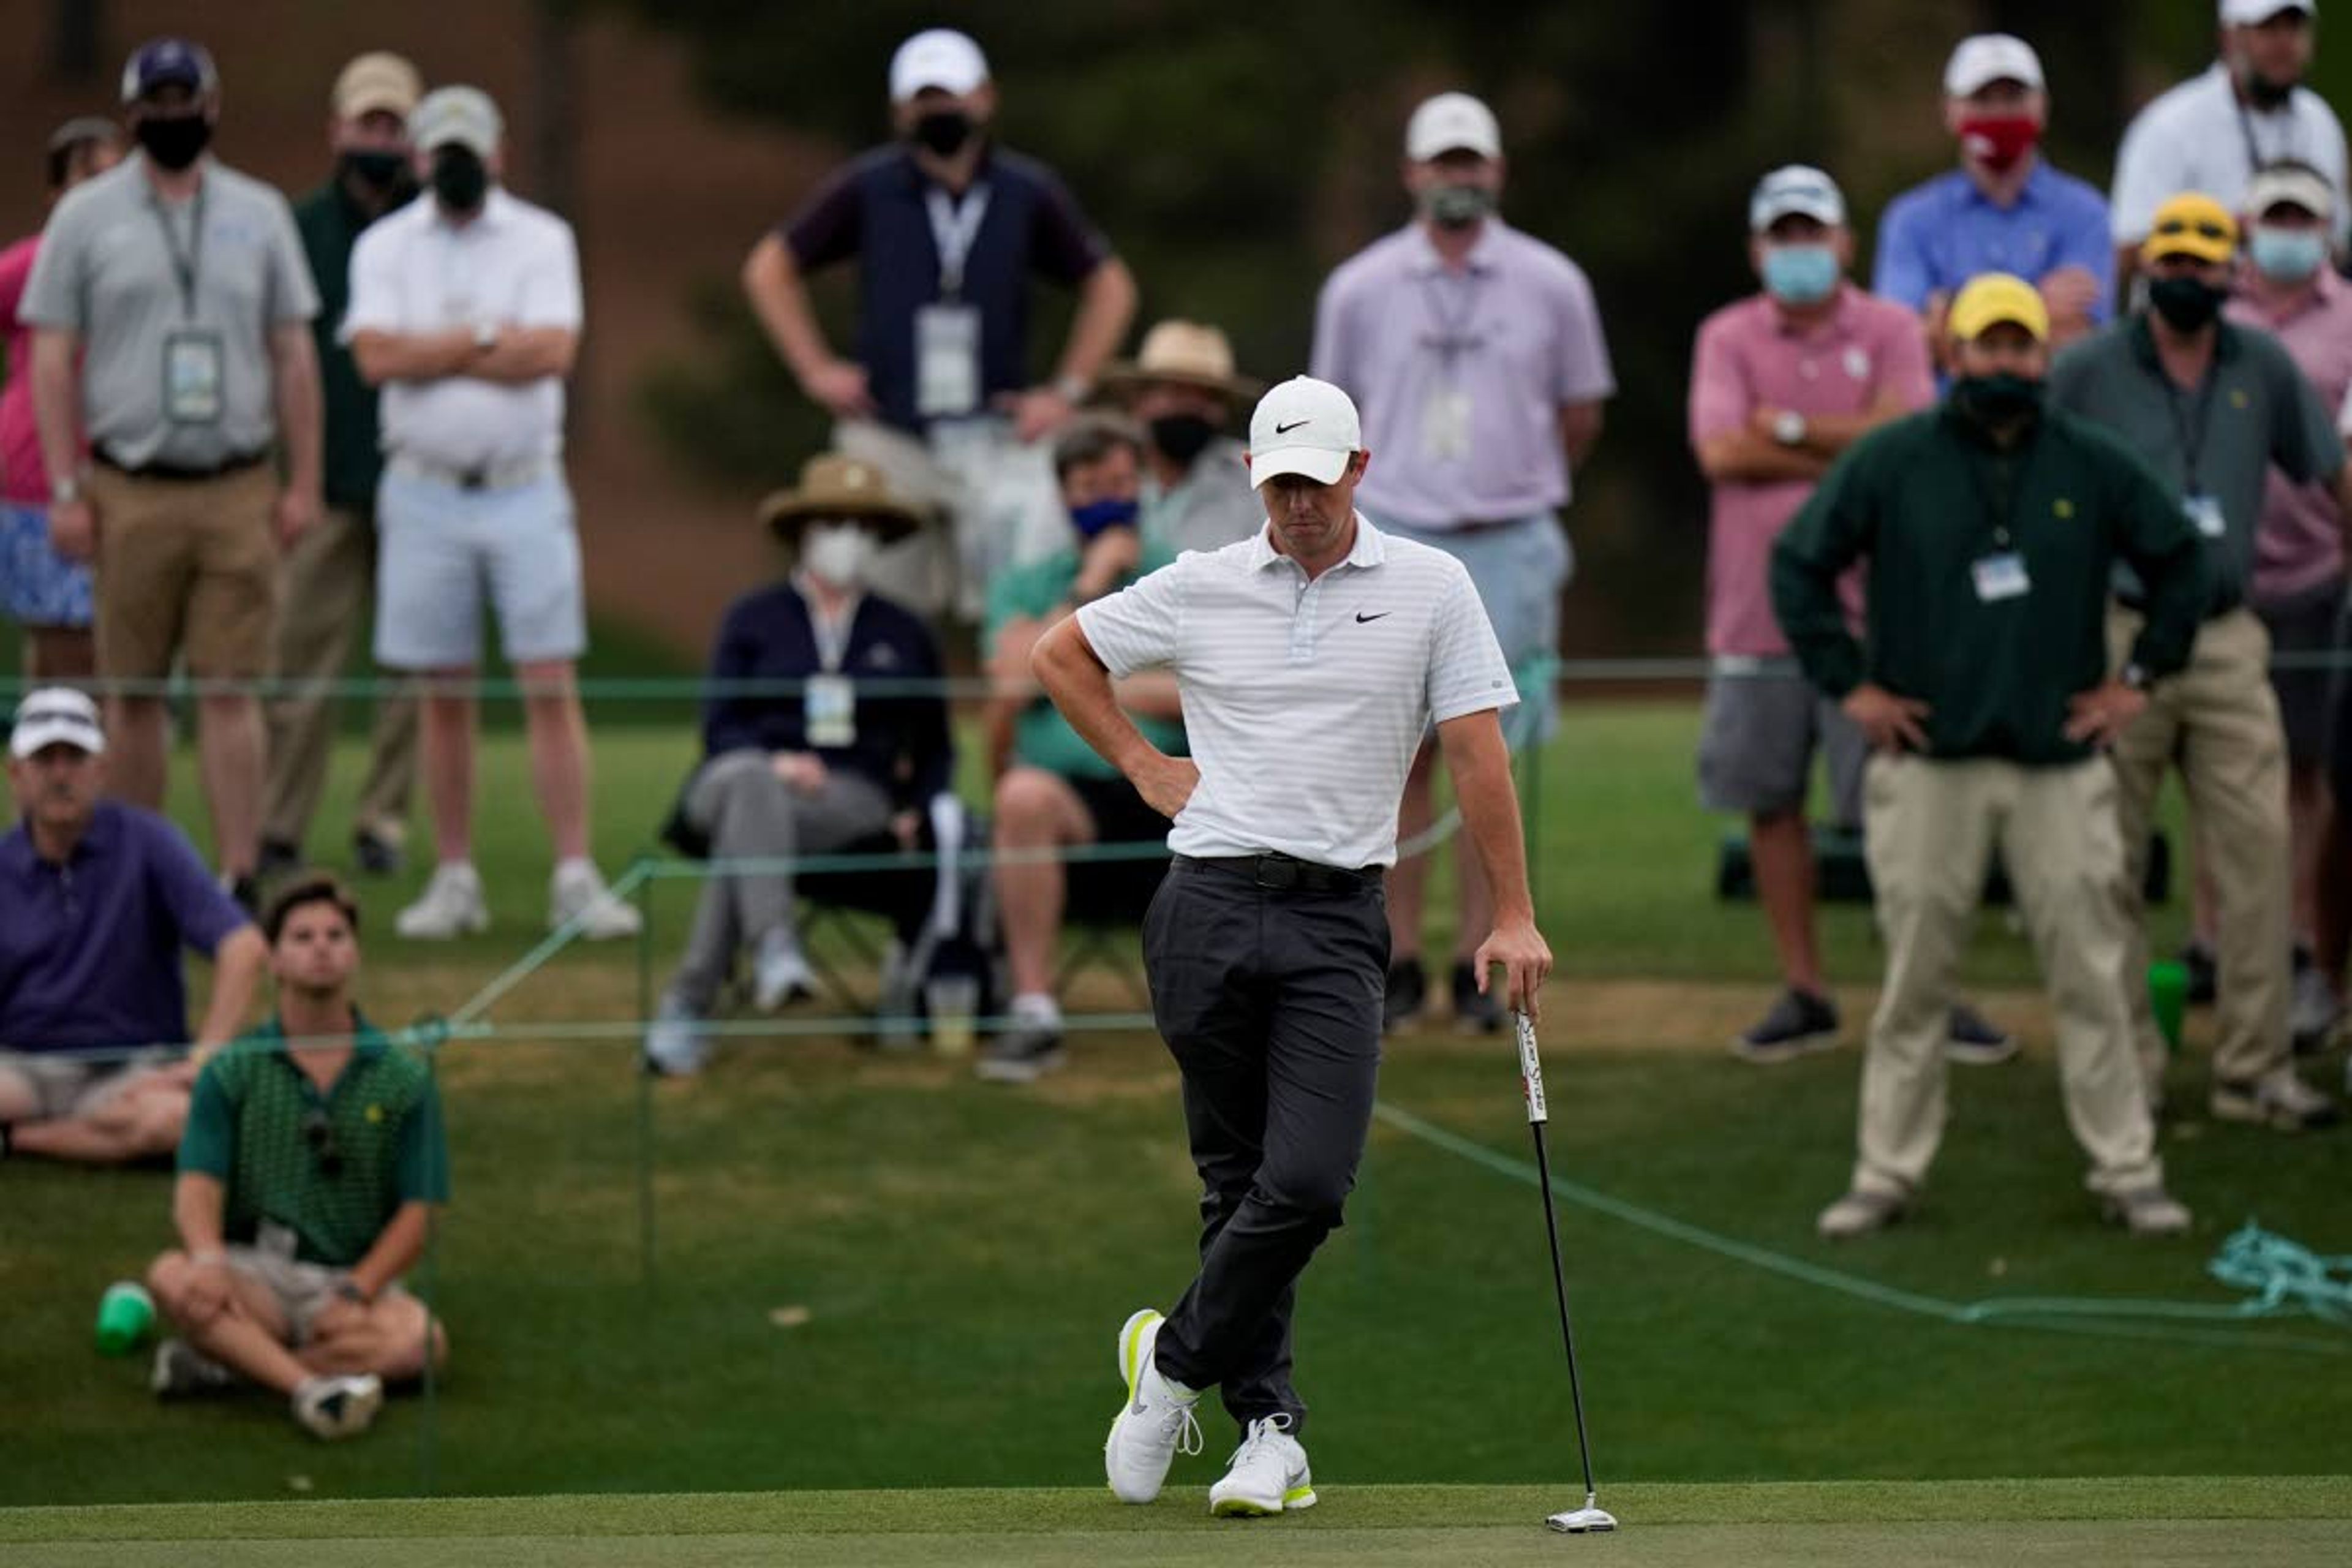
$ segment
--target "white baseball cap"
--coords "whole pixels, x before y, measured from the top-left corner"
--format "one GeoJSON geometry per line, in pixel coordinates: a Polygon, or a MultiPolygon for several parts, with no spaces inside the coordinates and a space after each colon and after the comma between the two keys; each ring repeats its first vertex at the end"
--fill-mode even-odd
{"type": "Polygon", "coordinates": [[[29,758],[47,746],[63,742],[93,756],[103,755],[106,742],[96,705],[88,695],[75,689],[58,687],[34,689],[22,700],[16,712],[9,742],[10,755],[19,760],[29,758]]]}
{"type": "Polygon", "coordinates": [[[2293,10],[2315,17],[2317,6],[2310,0],[2220,0],[2219,14],[2221,22],[2225,25],[2259,25],[2285,11],[2293,10]]]}
{"type": "Polygon", "coordinates": [[[487,160],[498,151],[503,135],[503,121],[492,99],[480,89],[467,86],[450,86],[434,89],[419,101],[408,120],[408,134],[415,150],[427,154],[445,145],[460,145],[487,160]]]}
{"type": "Polygon", "coordinates": [[[2040,58],[2032,47],[2021,38],[2010,34],[1982,34],[1965,38],[1953,51],[1944,75],[1944,90],[1948,97],[1967,99],[1991,83],[2003,79],[2015,80],[2034,90],[2042,90],[2046,84],[2040,58]]]}
{"type": "Polygon", "coordinates": [[[1323,485],[1334,483],[1343,475],[1353,454],[1362,447],[1359,411],[1345,392],[1329,383],[1300,375],[1276,385],[1257,404],[1250,423],[1250,476],[1254,489],[1280,475],[1298,474],[1323,485]]]}
{"type": "Polygon", "coordinates": [[[1466,150],[1486,158],[1498,158],[1503,153],[1498,124],[1492,111],[1477,98],[1453,90],[1426,100],[1416,109],[1409,121],[1405,137],[1405,157],[1413,162],[1425,162],[1453,150],[1466,150]]]}
{"type": "Polygon", "coordinates": [[[2308,164],[2285,163],[2271,165],[2257,173],[2250,183],[2243,204],[2244,214],[2257,218],[2279,205],[2293,205],[2323,220],[2332,218],[2336,205],[2334,192],[2325,177],[2308,164]]]}
{"type": "Polygon", "coordinates": [[[1749,208],[1750,233],[1763,234],[1782,217],[1800,214],[1833,228],[1846,224],[1846,209],[1842,193],[1832,179],[1822,170],[1808,165],[1787,165],[1766,174],[1752,193],[1749,208]]]}
{"type": "Polygon", "coordinates": [[[990,69],[982,49],[970,36],[951,28],[933,28],[913,35],[901,43],[891,59],[888,75],[890,97],[894,102],[908,102],[927,89],[937,89],[960,97],[990,80],[990,69]]]}

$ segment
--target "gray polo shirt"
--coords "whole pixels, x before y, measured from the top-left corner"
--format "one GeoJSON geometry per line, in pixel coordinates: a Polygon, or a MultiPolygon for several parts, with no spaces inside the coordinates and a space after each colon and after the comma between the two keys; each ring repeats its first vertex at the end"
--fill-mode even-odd
{"type": "Polygon", "coordinates": [[[82,411],[91,441],[111,461],[131,468],[154,463],[205,468],[270,448],[277,436],[268,335],[275,325],[310,321],[320,307],[289,206],[278,190],[207,158],[199,197],[186,204],[163,204],[152,190],[143,154],[133,153],[116,168],[75,188],[58,205],[47,225],[20,309],[20,319],[34,327],[72,331],[83,342],[82,411]],[[165,367],[174,337],[217,342],[220,371],[217,418],[174,421],[166,414],[165,367]],[[184,299],[175,255],[194,264],[193,298],[184,299]]]}
{"type": "MultiPolygon", "coordinates": [[[[2267,332],[2222,321],[2213,363],[2200,389],[2177,388],[2163,370],[2144,312],[2118,322],[2060,353],[2052,368],[2047,394],[2052,404],[2104,425],[2153,468],[2178,497],[2207,496],[2218,502],[2226,526],[2222,538],[2206,540],[2211,593],[2208,616],[2238,607],[2248,597],[2268,469],[2274,464],[2298,484],[2332,480],[2346,461],[2332,416],[2283,346],[2267,332]]],[[[2117,586],[2126,599],[2137,598],[2137,583],[2120,571],[2117,586]]]]}

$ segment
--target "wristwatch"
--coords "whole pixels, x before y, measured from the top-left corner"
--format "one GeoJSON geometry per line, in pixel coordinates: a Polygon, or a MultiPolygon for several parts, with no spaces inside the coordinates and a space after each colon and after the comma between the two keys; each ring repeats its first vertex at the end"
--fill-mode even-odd
{"type": "Polygon", "coordinates": [[[76,504],[82,499],[82,486],[79,475],[71,475],[51,480],[50,489],[52,504],[65,506],[76,504]]]}
{"type": "Polygon", "coordinates": [[[476,324],[473,330],[474,345],[478,353],[488,353],[495,350],[499,341],[500,331],[498,324],[488,321],[483,321],[476,324]]]}
{"type": "Polygon", "coordinates": [[[341,1299],[362,1306],[370,1305],[371,1298],[355,1281],[348,1278],[336,1284],[335,1294],[341,1299]]]}
{"type": "Polygon", "coordinates": [[[1091,390],[1089,384],[1083,379],[1074,375],[1063,375],[1055,378],[1050,384],[1050,390],[1065,401],[1075,406],[1084,402],[1091,390]]]}
{"type": "Polygon", "coordinates": [[[1792,447],[1802,445],[1808,434],[1808,422],[1802,414],[1794,410],[1781,410],[1772,421],[1772,433],[1776,441],[1784,446],[1792,447]]]}
{"type": "Polygon", "coordinates": [[[2136,661],[2125,663],[2118,674],[2118,681],[2128,689],[2144,693],[2149,690],[2153,683],[2153,677],[2147,668],[2136,661]]]}

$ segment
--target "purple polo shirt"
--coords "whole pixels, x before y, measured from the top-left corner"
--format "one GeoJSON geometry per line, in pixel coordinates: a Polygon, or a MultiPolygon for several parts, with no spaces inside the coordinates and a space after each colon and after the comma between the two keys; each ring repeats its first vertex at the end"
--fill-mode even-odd
{"type": "MultiPolygon", "coordinates": [[[[2331,488],[2323,483],[2295,484],[2274,466],[2269,470],[2256,539],[2251,597],[2257,608],[2284,610],[2320,594],[2340,591],[2347,573],[2339,513],[2331,488]]],[[[2231,320],[2273,333],[2318,393],[2322,405],[2332,411],[2343,408],[2352,382],[2352,288],[2325,266],[2315,277],[2315,287],[2276,315],[2245,295],[2232,300],[2227,310],[2231,320]]]]}
{"type": "Polygon", "coordinates": [[[1348,391],[1358,405],[1372,462],[1357,495],[1364,510],[1426,531],[1519,518],[1560,508],[1570,496],[1570,474],[1559,435],[1561,405],[1608,399],[1616,387],[1591,285],[1582,270],[1559,251],[1495,219],[1487,219],[1461,274],[1448,271],[1418,223],[1378,241],[1335,270],[1320,294],[1310,373],[1348,391]],[[1432,415],[1439,398],[1467,398],[1466,444],[1431,441],[1432,415]]]}
{"type": "MultiPolygon", "coordinates": [[[[1758,294],[1724,307],[1704,321],[1697,334],[1689,392],[1689,438],[1694,449],[1715,437],[1746,427],[1759,406],[1790,409],[1809,416],[1860,415],[1889,400],[1909,412],[1927,405],[1935,396],[1929,361],[1918,319],[1905,308],[1845,284],[1835,310],[1818,324],[1799,332],[1767,296],[1758,294]]],[[[1773,612],[1768,584],[1771,547],[1815,488],[1809,480],[1713,485],[1707,567],[1706,646],[1711,655],[1772,657],[1790,651],[1773,612]]],[[[1847,607],[1859,610],[1856,578],[1846,579],[1847,607]]]]}
{"type": "Polygon", "coordinates": [[[80,842],[61,867],[40,859],[22,824],[0,839],[0,1045],[19,1052],[180,1043],[188,1038],[181,948],[212,956],[227,936],[249,922],[247,914],[218,888],[186,839],[165,819],[140,809],[102,800],[80,842]]]}

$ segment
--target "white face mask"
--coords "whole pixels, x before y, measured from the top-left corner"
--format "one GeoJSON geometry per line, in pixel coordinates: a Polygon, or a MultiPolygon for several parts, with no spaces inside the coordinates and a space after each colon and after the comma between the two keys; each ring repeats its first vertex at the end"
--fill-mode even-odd
{"type": "Polygon", "coordinates": [[[873,538],[865,528],[856,523],[821,524],[809,525],[803,535],[799,559],[803,568],[837,588],[853,588],[861,584],[875,547],[873,538]]]}

